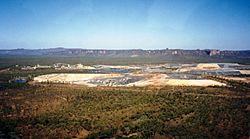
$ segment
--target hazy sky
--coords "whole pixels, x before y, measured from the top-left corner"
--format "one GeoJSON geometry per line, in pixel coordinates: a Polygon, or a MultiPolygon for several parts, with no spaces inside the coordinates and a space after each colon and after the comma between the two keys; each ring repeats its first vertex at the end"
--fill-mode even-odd
{"type": "Polygon", "coordinates": [[[130,48],[151,49],[180,48],[187,49],[250,49],[250,0],[0,0],[0,49],[25,48],[47,48],[56,47],[79,48],[88,48],[93,49],[97,48],[114,49],[132,49],[130,48]]]}

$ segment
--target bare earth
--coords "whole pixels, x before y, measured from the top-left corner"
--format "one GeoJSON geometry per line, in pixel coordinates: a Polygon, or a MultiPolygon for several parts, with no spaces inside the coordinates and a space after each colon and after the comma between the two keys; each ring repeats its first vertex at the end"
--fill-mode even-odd
{"type": "Polygon", "coordinates": [[[167,75],[163,74],[155,74],[150,78],[133,83],[127,85],[130,86],[163,86],[167,85],[180,86],[223,86],[226,84],[211,80],[206,79],[198,80],[178,79],[166,79],[167,75]]]}
{"type": "Polygon", "coordinates": [[[240,70],[240,73],[243,74],[250,75],[250,70],[240,70]]]}
{"type": "Polygon", "coordinates": [[[219,65],[218,64],[210,63],[201,63],[199,64],[195,67],[189,67],[178,69],[179,72],[196,71],[209,70],[216,70],[221,69],[219,65]]]}
{"type": "MultiPolygon", "coordinates": [[[[226,84],[211,80],[205,79],[197,80],[191,79],[193,80],[183,79],[166,79],[167,75],[165,74],[129,74],[135,76],[140,76],[144,77],[144,79],[134,82],[123,85],[118,85],[121,86],[163,86],[167,85],[184,86],[223,86],[226,84]]],[[[121,74],[47,74],[49,75],[45,75],[39,76],[34,78],[34,82],[45,82],[60,83],[64,83],[79,84],[86,85],[92,87],[98,85],[94,84],[88,83],[89,80],[96,79],[114,78],[117,77],[123,77],[123,75],[121,74]]]]}

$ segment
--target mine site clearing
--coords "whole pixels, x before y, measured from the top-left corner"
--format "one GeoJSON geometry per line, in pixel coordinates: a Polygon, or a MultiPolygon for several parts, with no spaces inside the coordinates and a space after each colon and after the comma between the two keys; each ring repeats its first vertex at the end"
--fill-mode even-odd
{"type": "MultiPolygon", "coordinates": [[[[184,86],[225,86],[226,84],[221,82],[210,79],[205,78],[205,76],[219,76],[224,77],[231,80],[242,81],[249,83],[250,78],[246,77],[232,77],[230,76],[248,75],[250,67],[247,65],[242,65],[235,63],[201,63],[199,64],[168,64],[150,65],[115,66],[104,65],[100,65],[88,66],[89,72],[87,73],[65,73],[47,74],[35,77],[33,80],[34,83],[63,83],[85,85],[90,87],[101,86],[163,86],[167,85],[184,86]]],[[[85,68],[85,66],[81,66],[77,64],[78,69],[85,68]]],[[[61,68],[57,66],[56,69],[61,68]]],[[[66,66],[69,68],[71,66],[66,66]]]]}

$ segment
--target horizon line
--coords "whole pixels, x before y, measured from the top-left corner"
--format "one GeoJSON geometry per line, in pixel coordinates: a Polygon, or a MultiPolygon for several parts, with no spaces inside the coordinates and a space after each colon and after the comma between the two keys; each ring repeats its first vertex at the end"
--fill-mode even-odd
{"type": "Polygon", "coordinates": [[[72,48],[66,47],[50,47],[48,48],[18,48],[8,49],[0,48],[1,51],[6,51],[10,50],[8,51],[15,50],[41,50],[56,49],[74,49],[89,50],[111,50],[115,51],[130,50],[142,50],[146,51],[155,50],[211,50],[226,51],[250,51],[250,49],[215,49],[211,48],[199,49],[193,49],[177,48],[173,48],[157,49],[144,49],[140,48],[128,49],[115,49],[99,48],[92,49],[90,48],[81,48],[77,47],[73,48],[72,46],[72,48]]]}

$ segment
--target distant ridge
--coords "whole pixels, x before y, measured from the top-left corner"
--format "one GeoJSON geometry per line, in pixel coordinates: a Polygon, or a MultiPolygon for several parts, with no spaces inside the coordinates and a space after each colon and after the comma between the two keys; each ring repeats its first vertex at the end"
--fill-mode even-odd
{"type": "Polygon", "coordinates": [[[250,58],[250,50],[219,50],[209,49],[201,50],[197,49],[195,50],[173,49],[148,50],[138,49],[117,50],[99,49],[90,49],[70,48],[66,48],[58,47],[60,48],[39,49],[18,49],[4,50],[0,50],[0,55],[21,55],[26,56],[24,55],[45,56],[94,56],[92,57],[107,56],[128,57],[150,56],[185,56],[206,57],[218,57],[222,58],[224,57],[245,58],[250,58]]]}

